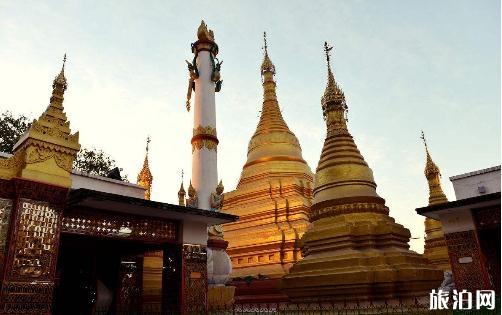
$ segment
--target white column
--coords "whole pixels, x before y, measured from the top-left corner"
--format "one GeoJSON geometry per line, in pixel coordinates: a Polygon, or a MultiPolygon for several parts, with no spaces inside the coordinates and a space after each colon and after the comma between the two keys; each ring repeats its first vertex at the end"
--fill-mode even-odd
{"type": "MultiPolygon", "coordinates": [[[[194,118],[194,123],[193,127],[196,131],[200,126],[206,130],[209,127],[216,131],[215,92],[215,84],[211,79],[213,68],[209,51],[201,50],[198,54],[196,61],[199,76],[195,81],[194,118]]],[[[199,148],[195,147],[192,154],[192,184],[196,191],[198,196],[198,208],[210,210],[210,196],[215,190],[218,183],[217,164],[217,155],[216,146],[206,145],[199,148]]],[[[194,141],[212,141],[203,137],[194,141]]],[[[192,143],[197,136],[194,132],[192,143]]]]}

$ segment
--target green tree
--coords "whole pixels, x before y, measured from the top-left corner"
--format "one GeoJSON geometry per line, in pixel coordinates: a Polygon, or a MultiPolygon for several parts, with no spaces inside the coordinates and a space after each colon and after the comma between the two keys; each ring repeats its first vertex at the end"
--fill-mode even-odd
{"type": "MultiPolygon", "coordinates": [[[[115,160],[101,150],[95,149],[82,148],[78,153],[73,165],[73,169],[89,174],[103,176],[108,176],[113,169],[117,168],[115,160]]],[[[1,114],[0,119],[0,152],[12,154],[14,145],[25,131],[31,126],[31,122],[28,117],[21,115],[15,116],[11,111],[6,111],[1,114]]],[[[127,180],[127,176],[121,176],[121,180],[127,180]]],[[[119,172],[123,170],[118,167],[119,172]]]]}
{"type": "Polygon", "coordinates": [[[25,115],[14,116],[12,112],[6,111],[1,114],[0,119],[0,152],[11,153],[15,144],[21,136],[31,125],[31,121],[25,115]]]}

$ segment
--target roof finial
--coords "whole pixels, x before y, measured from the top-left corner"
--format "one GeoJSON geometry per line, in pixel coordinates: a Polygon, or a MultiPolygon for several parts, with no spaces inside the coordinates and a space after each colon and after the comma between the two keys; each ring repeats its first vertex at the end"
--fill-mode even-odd
{"type": "Polygon", "coordinates": [[[420,138],[422,139],[426,149],[427,152],[428,150],[428,148],[424,132],[425,131],[421,130],[421,136],[420,138]]]}
{"type": "Polygon", "coordinates": [[[181,173],[181,181],[183,184],[184,176],[184,171],[182,168],[181,173]]]}
{"type": "Polygon", "coordinates": [[[150,136],[147,136],[146,147],[146,151],[147,155],[149,151],[149,144],[151,141],[151,140],[150,136]]]}
{"type": "Polygon", "coordinates": [[[267,43],[266,32],[264,32],[263,35],[264,42],[264,46],[263,48],[265,52],[266,56],[268,53],[268,47],[267,43]]]}
{"type": "Polygon", "coordinates": [[[324,45],[324,49],[326,56],[327,64],[329,70],[330,68],[330,52],[333,48],[333,46],[330,47],[326,41],[325,41],[324,45]]]}
{"type": "Polygon", "coordinates": [[[63,65],[62,68],[64,72],[65,64],[67,59],[66,52],[64,55],[63,61],[63,65]]]}
{"type": "Polygon", "coordinates": [[[264,51],[264,58],[261,67],[261,71],[262,75],[266,72],[271,72],[269,73],[275,74],[275,67],[268,55],[268,45],[266,36],[266,32],[264,32],[263,35],[264,42],[264,46],[262,48],[264,51]]]}

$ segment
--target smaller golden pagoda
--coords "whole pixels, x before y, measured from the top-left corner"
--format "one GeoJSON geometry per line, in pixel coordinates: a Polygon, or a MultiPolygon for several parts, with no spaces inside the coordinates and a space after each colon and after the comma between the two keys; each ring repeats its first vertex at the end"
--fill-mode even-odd
{"type": "Polygon", "coordinates": [[[78,132],[71,134],[70,123],[67,118],[63,108],[64,94],[68,86],[64,71],[66,60],[65,54],[61,71],[54,80],[52,86],[53,90],[48,107],[39,118],[33,121],[29,129],[25,132],[14,146],[14,153],[12,157],[0,160],[0,178],[7,179],[14,177],[20,177],[31,180],[66,187],[71,187],[71,172],[74,160],[80,148],[78,132]]]}
{"type": "Polygon", "coordinates": [[[145,194],[145,199],[150,201],[152,185],[153,181],[153,177],[149,167],[148,155],[149,151],[149,143],[151,142],[150,137],[147,137],[146,152],[145,158],[142,169],[141,170],[137,177],[137,184],[145,188],[146,189],[145,194]]]}
{"type": "MultiPolygon", "coordinates": [[[[435,266],[444,271],[451,271],[451,267],[446,242],[440,221],[429,218],[425,218],[425,232],[426,234],[424,250],[424,256],[435,266]]],[[[429,185],[429,206],[432,205],[446,203],[448,200],[442,189],[440,180],[441,174],[439,169],[432,159],[430,155],[423,130],[421,137],[424,143],[426,154],[426,164],[424,173],[429,185]]]]}
{"type": "Polygon", "coordinates": [[[329,52],[332,48],[325,43],[328,71],[328,81],[321,103],[327,129],[326,137],[316,172],[313,193],[314,197],[309,218],[312,224],[301,239],[304,258],[293,265],[289,274],[283,277],[282,290],[294,301],[316,301],[323,300],[336,301],[396,299],[423,297],[428,296],[431,289],[439,286],[444,274],[434,267],[421,255],[409,249],[410,231],[391,218],[384,199],[377,194],[373,173],[358,149],[347,127],[347,106],[344,93],[337,84],[331,69],[329,52]]]}

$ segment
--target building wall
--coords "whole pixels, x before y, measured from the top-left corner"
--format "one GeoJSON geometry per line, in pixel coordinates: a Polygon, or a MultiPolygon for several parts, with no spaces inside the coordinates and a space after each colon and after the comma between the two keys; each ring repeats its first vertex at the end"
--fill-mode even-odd
{"type": "Polygon", "coordinates": [[[145,188],[141,186],[134,184],[121,181],[100,176],[91,175],[82,173],[77,171],[72,171],[71,176],[72,183],[71,185],[71,189],[75,189],[84,188],[93,190],[98,191],[143,199],[145,195],[145,188]]]}
{"type": "Polygon", "coordinates": [[[486,194],[489,194],[501,191],[501,183],[500,178],[501,174],[501,170],[500,166],[489,168],[464,174],[451,177],[450,178],[454,188],[456,197],[457,200],[469,198],[486,194]]]}

